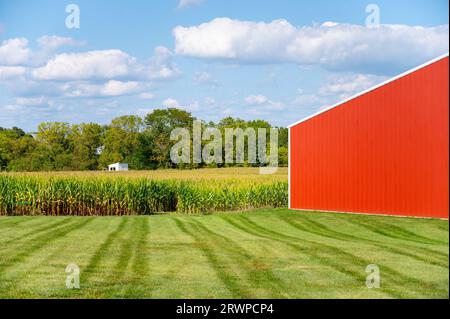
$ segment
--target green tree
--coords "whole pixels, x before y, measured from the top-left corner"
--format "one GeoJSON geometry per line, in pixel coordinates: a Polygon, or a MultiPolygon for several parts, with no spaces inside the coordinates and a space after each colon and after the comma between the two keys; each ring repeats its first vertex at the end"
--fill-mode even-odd
{"type": "Polygon", "coordinates": [[[143,128],[143,120],[137,116],[123,116],[113,119],[111,123],[106,130],[103,141],[103,150],[100,156],[99,161],[100,167],[105,167],[111,163],[120,162],[127,162],[130,166],[130,168],[137,169],[145,168],[143,163],[144,159],[141,156],[141,140],[140,136],[143,128]]]}
{"type": "Polygon", "coordinates": [[[42,169],[49,170],[70,170],[72,163],[72,155],[70,152],[70,145],[69,136],[71,132],[70,126],[68,123],[60,122],[43,122],[38,127],[38,131],[35,139],[40,143],[37,149],[37,157],[41,158],[42,162],[42,169]]]}
{"type": "Polygon", "coordinates": [[[152,141],[151,145],[152,149],[148,159],[157,167],[173,167],[173,164],[170,159],[170,150],[175,142],[170,140],[171,131],[176,128],[187,128],[191,133],[193,122],[195,119],[192,114],[184,110],[173,108],[166,109],[156,109],[150,113],[145,118],[146,129],[145,132],[145,138],[152,141]]]}
{"type": "MultiPolygon", "coordinates": [[[[196,118],[190,113],[184,110],[173,108],[168,109],[157,109],[146,115],[145,119],[133,115],[114,118],[109,125],[103,126],[93,123],[85,123],[73,125],[61,122],[44,122],[39,125],[36,137],[25,133],[22,129],[15,127],[8,129],[0,127],[0,170],[32,171],[37,170],[92,170],[105,167],[109,164],[117,162],[127,162],[132,169],[151,169],[171,167],[186,168],[205,167],[205,163],[195,164],[191,163],[175,165],[170,161],[170,150],[176,141],[170,141],[170,134],[174,128],[184,128],[189,129],[192,143],[192,128],[193,122],[196,118]],[[98,150],[102,150],[100,156],[98,150]]],[[[253,128],[258,135],[258,128],[266,128],[266,142],[269,143],[271,125],[265,120],[255,120],[247,121],[239,118],[225,117],[217,123],[211,122],[202,122],[202,131],[207,127],[215,127],[221,131],[223,144],[222,154],[225,155],[225,128],[242,129],[253,128]]],[[[279,142],[279,165],[288,165],[288,129],[279,126],[278,130],[279,142]]],[[[264,164],[247,162],[242,165],[260,166],[264,164]]],[[[224,162],[220,164],[212,163],[210,167],[225,166],[224,162]]],[[[245,144],[246,160],[248,155],[248,143],[245,144]]],[[[238,166],[243,164],[227,164],[227,166],[238,166]]],[[[203,146],[211,141],[201,141],[203,146]]],[[[236,141],[234,140],[234,153],[236,152],[236,141]]]]}
{"type": "Polygon", "coordinates": [[[28,164],[26,160],[29,156],[34,150],[37,144],[33,137],[25,133],[21,128],[14,127],[9,129],[0,128],[0,170],[30,170],[29,165],[20,165],[16,168],[17,162],[23,160],[23,164],[28,164]]]}
{"type": "Polygon", "coordinates": [[[93,123],[84,123],[80,124],[72,125],[69,136],[68,137],[70,145],[70,149],[72,154],[72,168],[75,170],[94,170],[98,168],[98,156],[97,149],[102,146],[102,141],[104,129],[101,125],[93,123]]]}

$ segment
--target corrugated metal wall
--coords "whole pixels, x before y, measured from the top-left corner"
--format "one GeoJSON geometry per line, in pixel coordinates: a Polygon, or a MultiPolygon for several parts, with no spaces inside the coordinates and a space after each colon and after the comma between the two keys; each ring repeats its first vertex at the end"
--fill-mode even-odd
{"type": "Polygon", "coordinates": [[[369,213],[448,218],[449,212],[449,73],[448,56],[427,66],[292,127],[290,131],[290,208],[299,209],[369,213]]]}

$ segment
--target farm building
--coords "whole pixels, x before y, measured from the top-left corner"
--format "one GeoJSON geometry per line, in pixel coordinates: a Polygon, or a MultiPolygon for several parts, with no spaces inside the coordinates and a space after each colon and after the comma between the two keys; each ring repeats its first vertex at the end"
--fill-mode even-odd
{"type": "Polygon", "coordinates": [[[449,214],[449,60],[448,54],[429,62],[289,126],[289,207],[293,209],[427,217],[448,218],[449,214]]]}
{"type": "Polygon", "coordinates": [[[116,163],[108,165],[108,171],[128,171],[128,164],[126,163],[116,163]]]}

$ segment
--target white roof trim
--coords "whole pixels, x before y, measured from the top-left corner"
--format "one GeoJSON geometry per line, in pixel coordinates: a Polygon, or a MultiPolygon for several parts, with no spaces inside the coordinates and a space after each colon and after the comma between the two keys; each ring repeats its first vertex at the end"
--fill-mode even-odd
{"type": "Polygon", "coordinates": [[[330,110],[347,102],[363,95],[392,82],[396,80],[412,73],[431,64],[432,64],[449,56],[448,51],[447,53],[429,61],[421,65],[407,71],[390,79],[386,81],[376,85],[368,89],[354,95],[344,100],[322,110],[300,120],[288,126],[290,128],[308,120],[330,110]]]}

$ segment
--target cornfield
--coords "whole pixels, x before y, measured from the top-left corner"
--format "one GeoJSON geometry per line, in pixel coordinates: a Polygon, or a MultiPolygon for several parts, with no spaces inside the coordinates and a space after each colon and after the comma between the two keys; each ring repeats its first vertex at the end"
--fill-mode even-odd
{"type": "Polygon", "coordinates": [[[287,187],[287,181],[276,178],[262,178],[256,182],[256,178],[242,179],[238,178],[188,179],[169,179],[152,179],[134,176],[130,178],[125,175],[112,178],[101,175],[96,176],[78,175],[71,175],[65,176],[49,174],[48,176],[37,174],[17,174],[13,175],[0,175],[0,215],[54,215],[83,216],[100,215],[104,216],[117,215],[145,215],[160,212],[174,212],[194,214],[216,211],[235,210],[241,210],[260,207],[282,207],[287,205],[288,196],[287,187]]]}

